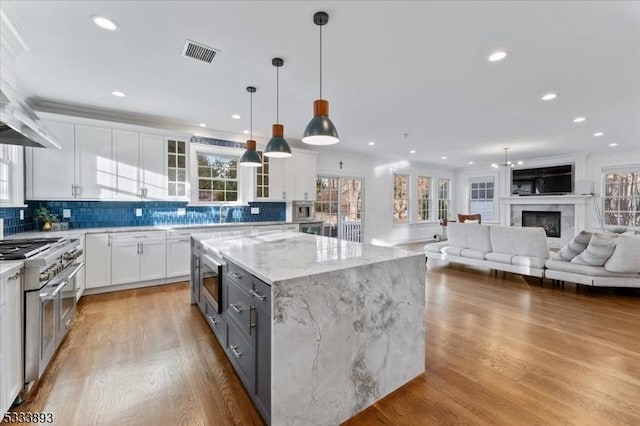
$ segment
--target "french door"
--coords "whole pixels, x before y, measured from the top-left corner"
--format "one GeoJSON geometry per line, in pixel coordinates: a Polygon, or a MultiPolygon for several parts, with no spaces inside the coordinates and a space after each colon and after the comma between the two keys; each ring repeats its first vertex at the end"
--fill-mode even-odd
{"type": "Polygon", "coordinates": [[[317,180],[316,189],[315,220],[323,221],[323,235],[356,242],[362,242],[364,235],[364,179],[360,178],[333,176],[318,176],[317,180]]]}

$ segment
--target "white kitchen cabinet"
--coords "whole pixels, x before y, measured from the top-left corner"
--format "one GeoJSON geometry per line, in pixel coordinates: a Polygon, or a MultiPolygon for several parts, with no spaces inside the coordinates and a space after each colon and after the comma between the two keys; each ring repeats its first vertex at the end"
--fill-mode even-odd
{"type": "Polygon", "coordinates": [[[167,164],[166,166],[167,151],[164,137],[159,135],[148,134],[140,133],[140,177],[141,185],[144,190],[143,195],[144,198],[155,200],[167,199],[167,164]]]}
{"type": "Polygon", "coordinates": [[[115,197],[119,199],[135,199],[141,197],[141,188],[139,184],[140,177],[139,162],[139,134],[135,132],[113,129],[113,161],[115,168],[115,197]]]}
{"type": "Polygon", "coordinates": [[[86,199],[108,199],[114,197],[114,179],[115,169],[113,161],[112,142],[112,128],[83,125],[75,125],[75,132],[76,177],[77,187],[76,197],[86,199]]]}
{"type": "Polygon", "coordinates": [[[87,234],[85,238],[85,286],[87,289],[107,286],[111,284],[111,245],[112,235],[108,233],[103,233],[99,234],[87,234]]]}
{"type": "Polygon", "coordinates": [[[22,389],[23,383],[22,325],[23,321],[21,309],[22,292],[21,287],[21,271],[17,271],[4,277],[0,281],[0,413],[7,411],[22,389]]]}
{"type": "Polygon", "coordinates": [[[294,164],[295,188],[295,200],[315,200],[316,196],[317,164],[317,158],[315,154],[311,154],[299,152],[296,155],[294,164]]]}
{"type": "Polygon", "coordinates": [[[150,232],[136,232],[116,234],[113,239],[112,248],[112,269],[111,273],[112,285],[131,283],[166,278],[165,264],[166,260],[166,248],[165,233],[161,231],[152,231],[150,232]]]}
{"type": "Polygon", "coordinates": [[[186,237],[174,239],[167,239],[166,263],[167,277],[175,277],[188,275],[190,271],[190,238],[186,237]]]}
{"type": "Polygon", "coordinates": [[[294,151],[292,158],[274,159],[270,159],[269,174],[269,195],[268,200],[275,201],[308,200],[315,200],[316,194],[315,190],[317,175],[317,159],[316,154],[299,151],[294,151]]]}
{"type": "Polygon", "coordinates": [[[68,199],[73,197],[75,192],[75,131],[74,124],[51,121],[44,121],[43,123],[61,147],[62,149],[26,148],[27,178],[27,199],[68,199]]]}

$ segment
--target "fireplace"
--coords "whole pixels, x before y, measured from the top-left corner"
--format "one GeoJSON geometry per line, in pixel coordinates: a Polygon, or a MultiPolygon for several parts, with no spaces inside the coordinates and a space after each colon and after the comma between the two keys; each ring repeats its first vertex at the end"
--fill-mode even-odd
{"type": "Polygon", "coordinates": [[[541,227],[545,230],[547,237],[554,237],[561,238],[561,212],[557,211],[522,211],[522,227],[541,227]]]}

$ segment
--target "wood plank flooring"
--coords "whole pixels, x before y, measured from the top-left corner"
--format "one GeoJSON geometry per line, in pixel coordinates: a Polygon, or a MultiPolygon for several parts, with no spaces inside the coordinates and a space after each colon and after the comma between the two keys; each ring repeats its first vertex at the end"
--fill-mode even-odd
{"type": "MultiPolygon", "coordinates": [[[[430,267],[427,276],[427,307],[425,315],[427,334],[426,373],[348,421],[346,425],[557,425],[640,425],[640,294],[630,291],[622,295],[612,290],[598,290],[595,298],[569,284],[563,289],[548,285],[540,289],[537,280],[509,274],[493,277],[487,270],[461,266],[430,267]]],[[[20,411],[52,411],[58,425],[250,425],[263,423],[198,310],[190,305],[187,283],[85,297],[80,305],[77,320],[33,399],[16,409],[20,411]]]]}

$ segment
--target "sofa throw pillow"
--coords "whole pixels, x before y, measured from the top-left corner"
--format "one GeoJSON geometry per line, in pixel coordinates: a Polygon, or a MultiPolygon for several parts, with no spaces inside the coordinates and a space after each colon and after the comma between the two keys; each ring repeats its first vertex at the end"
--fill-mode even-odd
{"type": "Polygon", "coordinates": [[[559,260],[570,261],[576,256],[586,249],[589,243],[592,236],[592,232],[582,231],[577,235],[569,242],[559,250],[558,255],[561,259],[559,260]]]}
{"type": "Polygon", "coordinates": [[[607,271],[619,273],[640,273],[640,235],[621,235],[618,239],[614,253],[612,255],[607,261],[604,266],[607,271]]]}
{"type": "Polygon", "coordinates": [[[617,234],[594,233],[592,236],[586,249],[572,259],[571,262],[591,266],[603,266],[613,253],[616,247],[616,243],[619,235],[617,234]]]}

